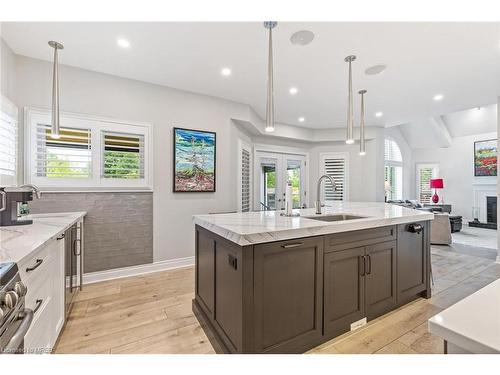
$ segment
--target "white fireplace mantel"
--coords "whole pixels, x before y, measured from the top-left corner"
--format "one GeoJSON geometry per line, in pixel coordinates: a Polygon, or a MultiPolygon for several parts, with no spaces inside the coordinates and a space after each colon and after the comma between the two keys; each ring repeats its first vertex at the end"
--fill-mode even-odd
{"type": "Polygon", "coordinates": [[[487,197],[498,196],[497,189],[496,185],[485,184],[483,185],[474,185],[473,190],[474,198],[473,202],[475,207],[479,208],[479,215],[478,219],[482,222],[486,222],[487,208],[487,197]]]}

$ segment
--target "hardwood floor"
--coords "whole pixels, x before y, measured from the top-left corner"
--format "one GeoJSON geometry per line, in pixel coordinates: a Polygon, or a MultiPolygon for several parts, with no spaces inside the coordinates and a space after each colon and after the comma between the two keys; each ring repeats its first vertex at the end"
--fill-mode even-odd
{"type": "MultiPolygon", "coordinates": [[[[55,353],[187,353],[198,354],[215,352],[191,310],[191,301],[194,296],[194,267],[174,270],[87,285],[76,297],[76,302],[56,348],[55,353]]],[[[496,264],[488,252],[476,251],[472,247],[432,247],[432,260],[434,280],[433,296],[430,300],[420,299],[372,321],[359,330],[342,335],[313,349],[307,353],[372,353],[383,354],[404,353],[408,354],[423,353],[443,353],[443,341],[427,332],[427,319],[442,310],[500,277],[500,265],[496,264]]]]}

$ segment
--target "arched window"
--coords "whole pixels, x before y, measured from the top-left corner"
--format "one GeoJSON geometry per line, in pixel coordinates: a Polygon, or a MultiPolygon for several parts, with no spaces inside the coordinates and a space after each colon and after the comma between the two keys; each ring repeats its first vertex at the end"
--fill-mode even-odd
{"type": "Polygon", "coordinates": [[[385,187],[387,200],[401,200],[403,197],[402,177],[403,173],[403,163],[401,151],[399,147],[395,141],[391,139],[385,139],[384,148],[384,169],[385,187]]]}

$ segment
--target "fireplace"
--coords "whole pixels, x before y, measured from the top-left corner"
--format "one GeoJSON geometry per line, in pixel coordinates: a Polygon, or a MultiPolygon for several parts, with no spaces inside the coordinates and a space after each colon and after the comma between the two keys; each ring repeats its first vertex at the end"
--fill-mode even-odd
{"type": "Polygon", "coordinates": [[[495,196],[488,196],[486,197],[487,203],[486,201],[487,211],[487,222],[496,224],[497,222],[497,197],[495,196]]]}
{"type": "Polygon", "coordinates": [[[469,227],[476,227],[490,229],[497,229],[497,196],[489,195],[493,192],[488,192],[487,194],[483,193],[483,202],[485,202],[486,206],[483,214],[478,216],[474,218],[474,220],[469,222],[469,227]],[[477,219],[482,216],[481,220],[477,219]]]}

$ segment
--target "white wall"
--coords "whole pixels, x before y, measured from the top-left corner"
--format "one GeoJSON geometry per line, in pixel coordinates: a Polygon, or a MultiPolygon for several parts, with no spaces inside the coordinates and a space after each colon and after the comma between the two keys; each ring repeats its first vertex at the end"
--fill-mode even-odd
{"type": "MultiPolygon", "coordinates": [[[[497,255],[496,262],[500,264],[500,236],[497,235],[497,255]]],[[[499,117],[500,110],[497,110],[497,134],[500,134],[500,115],[499,117]]],[[[500,173],[497,173],[497,196],[500,196],[500,173]]],[[[500,218],[500,205],[497,204],[497,218],[500,218]]],[[[497,109],[500,109],[500,95],[498,98],[498,103],[497,109]]],[[[498,159],[497,161],[497,168],[498,166],[498,159]]]]}
{"type": "Polygon", "coordinates": [[[0,72],[1,70],[0,81],[1,93],[10,100],[14,102],[15,90],[16,85],[15,82],[16,75],[15,72],[15,56],[13,52],[10,48],[1,37],[0,40],[0,72]]]}
{"type": "MultiPolygon", "coordinates": [[[[154,261],[186,257],[194,255],[194,232],[192,222],[192,214],[233,210],[236,206],[236,179],[233,172],[234,164],[232,157],[232,127],[231,118],[243,118],[248,111],[247,106],[227,101],[168,88],[61,65],[60,73],[61,110],[152,123],[154,128],[154,261]],[[217,132],[217,184],[215,193],[172,193],[172,129],[176,126],[213,131],[217,132]]],[[[16,102],[20,108],[27,106],[50,107],[51,93],[51,63],[24,57],[16,56],[17,73],[16,102]]]]}
{"type": "Polygon", "coordinates": [[[497,182],[497,178],[483,177],[474,177],[474,169],[473,165],[474,159],[474,141],[492,139],[497,139],[497,132],[452,138],[451,147],[445,148],[417,149],[413,151],[413,159],[414,163],[439,163],[439,175],[444,179],[445,188],[437,192],[444,203],[452,204],[452,214],[461,215],[467,220],[471,219],[474,202],[474,189],[491,188],[496,189],[497,182]]]}
{"type": "MultiPolygon", "coordinates": [[[[15,112],[10,113],[14,109],[11,104],[15,102],[16,74],[16,69],[15,64],[16,58],[14,53],[1,37],[0,40],[0,86],[1,90],[0,101],[0,107],[2,111],[6,111],[15,117],[15,112]]],[[[0,186],[17,185],[20,176],[7,176],[0,173],[0,186]]],[[[22,165],[18,162],[18,169],[22,165]]]]}

